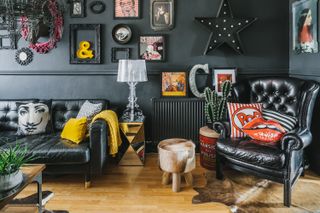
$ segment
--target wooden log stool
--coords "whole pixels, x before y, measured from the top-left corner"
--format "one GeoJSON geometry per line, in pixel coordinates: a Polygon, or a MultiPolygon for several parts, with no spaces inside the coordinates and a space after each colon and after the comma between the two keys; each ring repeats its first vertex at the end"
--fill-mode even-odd
{"type": "Polygon", "coordinates": [[[171,173],[172,175],[172,188],[173,192],[179,192],[181,183],[181,174],[183,174],[188,185],[193,185],[193,179],[191,171],[195,168],[196,164],[195,151],[195,144],[191,141],[185,139],[181,139],[177,138],[175,139],[169,139],[161,141],[158,145],[158,149],[159,157],[160,168],[164,171],[162,178],[162,183],[165,185],[169,184],[171,173]]]}

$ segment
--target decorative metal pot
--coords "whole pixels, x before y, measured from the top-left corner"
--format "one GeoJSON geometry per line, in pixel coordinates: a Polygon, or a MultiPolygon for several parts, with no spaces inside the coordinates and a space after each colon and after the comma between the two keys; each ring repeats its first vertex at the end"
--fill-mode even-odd
{"type": "Polygon", "coordinates": [[[19,185],[23,180],[23,174],[21,170],[19,170],[11,174],[7,175],[0,175],[0,190],[1,192],[10,190],[19,185]]]}

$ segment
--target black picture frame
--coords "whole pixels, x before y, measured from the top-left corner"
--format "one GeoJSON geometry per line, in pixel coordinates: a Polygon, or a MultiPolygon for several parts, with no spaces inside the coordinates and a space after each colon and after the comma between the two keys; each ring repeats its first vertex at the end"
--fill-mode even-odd
{"type": "MultiPolygon", "coordinates": [[[[160,92],[160,96],[166,98],[173,98],[171,97],[178,98],[185,98],[189,96],[189,89],[188,76],[188,72],[186,71],[163,71],[161,72],[160,81],[161,88],[160,92]],[[163,89],[163,78],[164,73],[184,73],[185,77],[185,88],[184,95],[178,95],[179,92],[176,92],[176,94],[169,95],[165,95],[163,89]]],[[[173,91],[172,93],[174,93],[173,91]]]]}
{"type": "Polygon", "coordinates": [[[143,7],[142,6],[142,2],[143,0],[124,0],[127,1],[135,1],[135,4],[137,4],[136,9],[137,8],[138,9],[137,14],[136,16],[121,16],[117,15],[117,2],[122,0],[114,0],[113,3],[114,3],[113,8],[113,18],[116,19],[141,19],[142,17],[142,13],[141,11],[143,7]],[[137,3],[136,2],[137,1],[137,3]]]}
{"type": "Polygon", "coordinates": [[[130,42],[132,38],[132,36],[133,34],[130,26],[126,24],[119,24],[115,26],[114,27],[112,31],[112,37],[115,42],[119,44],[126,44],[130,42]],[[117,35],[118,30],[122,28],[125,28],[123,29],[127,30],[128,34],[126,38],[122,40],[118,39],[116,33],[117,35]]]}
{"type": "Polygon", "coordinates": [[[118,60],[125,59],[130,59],[131,55],[131,49],[129,48],[120,48],[114,47],[113,49],[112,47],[111,57],[112,55],[111,59],[112,63],[117,63],[120,61],[118,60]],[[118,52],[123,52],[125,56],[125,58],[118,58],[117,56],[118,52]]]}
{"type": "Polygon", "coordinates": [[[70,3],[70,17],[73,18],[82,18],[86,17],[86,0],[71,0],[70,3]],[[81,11],[77,11],[77,13],[75,13],[75,9],[76,10],[79,10],[79,8],[77,9],[76,6],[79,7],[80,4],[80,7],[81,11]]]}
{"type": "Polygon", "coordinates": [[[70,64],[100,64],[101,62],[101,24],[70,24],[70,64]],[[78,45],[79,45],[81,39],[79,39],[80,35],[79,36],[80,32],[88,32],[86,31],[91,31],[94,33],[81,33],[86,36],[85,39],[89,38],[90,40],[88,41],[92,42],[90,50],[93,50],[94,54],[94,58],[90,59],[79,59],[76,54],[79,47],[78,45]],[[89,34],[95,34],[93,35],[87,35],[89,34]]]}
{"type": "Polygon", "coordinates": [[[175,0],[151,0],[150,5],[150,22],[151,28],[155,31],[168,31],[173,29],[174,28],[175,14],[175,0]],[[159,24],[157,21],[156,13],[155,8],[161,8],[164,13],[162,17],[162,19],[158,17],[159,24]]]}
{"type": "MultiPolygon", "coordinates": [[[[145,35],[141,35],[139,36],[138,49],[138,58],[146,61],[147,62],[165,62],[166,60],[166,36],[163,34],[147,34],[145,35]],[[142,45],[143,41],[142,40],[143,37],[149,37],[149,39],[153,37],[161,37],[163,42],[162,43],[162,50],[156,49],[158,50],[153,50],[156,51],[161,55],[161,59],[154,59],[154,60],[146,58],[147,57],[141,56],[143,55],[142,50],[143,52],[142,45]],[[160,51],[162,52],[159,52],[160,51]]],[[[157,42],[153,42],[153,44],[150,43],[152,42],[148,42],[151,44],[147,45],[150,47],[153,46],[153,48],[155,47],[155,43],[157,42]]],[[[146,49],[145,51],[147,51],[147,50],[148,47],[144,48],[146,49]]],[[[160,48],[160,46],[159,46],[156,48],[160,48]]]]}
{"type": "Polygon", "coordinates": [[[5,50],[13,49],[17,49],[17,35],[12,33],[13,34],[9,33],[11,34],[1,35],[0,36],[0,50],[6,49],[5,50]],[[5,45],[3,41],[4,40],[8,40],[9,45],[5,45]]]}

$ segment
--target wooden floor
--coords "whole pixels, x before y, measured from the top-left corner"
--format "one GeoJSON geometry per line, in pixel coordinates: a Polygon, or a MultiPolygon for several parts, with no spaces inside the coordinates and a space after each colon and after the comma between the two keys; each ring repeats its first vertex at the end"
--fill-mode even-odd
{"type": "MultiPolygon", "coordinates": [[[[191,187],[185,187],[184,181],[182,184],[182,191],[178,193],[173,193],[170,186],[165,186],[161,185],[161,172],[158,167],[157,158],[156,154],[146,155],[146,165],[143,167],[128,167],[113,165],[109,165],[103,176],[93,179],[92,186],[88,189],[84,189],[84,178],[78,175],[54,177],[44,177],[44,181],[43,190],[48,190],[53,191],[55,195],[46,205],[46,209],[53,210],[67,210],[72,213],[79,213],[83,212],[92,213],[102,213],[107,212],[118,213],[133,212],[149,213],[184,212],[182,213],[195,212],[199,213],[206,212],[229,212],[225,205],[215,203],[192,205],[192,197],[197,194],[191,187]]],[[[205,183],[204,172],[206,171],[197,164],[197,169],[193,172],[196,186],[203,186],[205,183]]],[[[36,189],[35,185],[31,185],[22,192],[18,197],[24,197],[34,193],[36,189]]]]}

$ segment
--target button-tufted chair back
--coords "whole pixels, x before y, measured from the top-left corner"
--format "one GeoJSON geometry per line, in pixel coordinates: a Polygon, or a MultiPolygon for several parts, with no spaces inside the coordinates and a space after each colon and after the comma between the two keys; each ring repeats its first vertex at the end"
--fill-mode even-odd
{"type": "MultiPolygon", "coordinates": [[[[53,100],[52,105],[52,119],[53,125],[55,130],[59,131],[62,130],[66,122],[71,118],[75,118],[77,115],[82,105],[85,101],[86,100],[53,100]]],[[[103,109],[107,109],[109,104],[109,102],[105,100],[88,100],[92,103],[102,103],[103,105],[103,109]]]]}
{"type": "MultiPolygon", "coordinates": [[[[71,118],[76,117],[81,107],[85,100],[52,100],[52,120],[54,129],[58,131],[62,130],[66,122],[71,118]]],[[[18,115],[17,111],[16,102],[25,102],[36,101],[36,99],[31,100],[0,100],[0,131],[16,131],[18,127],[18,115]]],[[[103,109],[107,109],[109,106],[109,102],[106,100],[89,100],[90,102],[95,103],[103,103],[103,109]]]]}
{"type": "Polygon", "coordinates": [[[237,101],[247,103],[263,103],[263,108],[274,110],[285,114],[293,116],[298,117],[301,106],[303,100],[303,96],[302,92],[307,90],[310,86],[310,82],[299,79],[294,78],[276,77],[271,77],[269,78],[261,78],[251,79],[247,80],[235,85],[233,91],[233,95],[237,101]]]}

